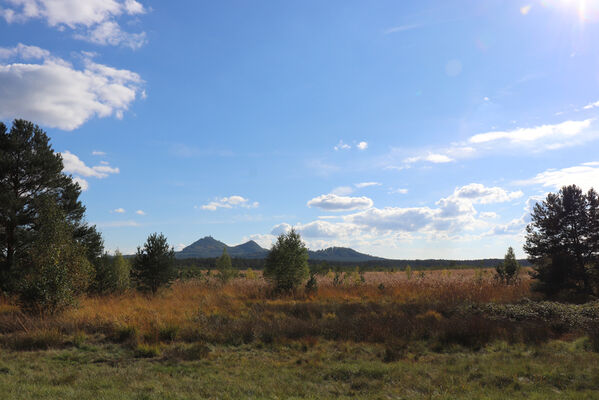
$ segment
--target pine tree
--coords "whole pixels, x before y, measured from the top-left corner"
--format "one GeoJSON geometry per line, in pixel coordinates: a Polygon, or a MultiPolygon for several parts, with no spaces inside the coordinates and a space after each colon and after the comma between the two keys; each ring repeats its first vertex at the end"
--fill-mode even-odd
{"type": "Polygon", "coordinates": [[[286,234],[281,234],[273,246],[268,255],[265,264],[264,277],[273,284],[276,291],[290,291],[300,285],[303,281],[307,279],[309,274],[308,259],[308,251],[301,239],[300,235],[293,228],[286,234]]]}
{"type": "Polygon", "coordinates": [[[96,261],[104,251],[101,237],[94,226],[88,226],[84,221],[85,208],[79,200],[81,189],[72,177],[63,173],[63,165],[61,156],[53,151],[46,133],[33,123],[22,120],[15,120],[9,132],[0,121],[0,289],[8,289],[21,272],[14,270],[25,255],[41,225],[38,221],[43,198],[51,197],[61,210],[65,219],[71,227],[74,239],[84,247],[87,258],[92,262],[96,261]]]}
{"type": "Polygon", "coordinates": [[[161,286],[168,285],[176,276],[174,253],[174,248],[169,247],[166,237],[162,234],[154,233],[147,238],[143,248],[138,247],[132,268],[132,274],[135,278],[140,289],[144,290],[148,290],[155,294],[161,286]]]}
{"type": "Polygon", "coordinates": [[[599,266],[599,204],[597,193],[592,189],[585,195],[578,186],[564,186],[557,194],[549,193],[543,202],[536,204],[531,215],[532,221],[527,227],[526,242],[524,248],[528,255],[529,261],[534,264],[533,277],[537,280],[535,289],[551,297],[585,298],[592,294],[598,295],[597,273],[599,266]]]}
{"type": "Polygon", "coordinates": [[[501,282],[508,285],[514,283],[518,278],[520,270],[520,265],[516,259],[514,251],[512,247],[509,247],[503,262],[499,264],[496,268],[497,279],[501,282]]]}

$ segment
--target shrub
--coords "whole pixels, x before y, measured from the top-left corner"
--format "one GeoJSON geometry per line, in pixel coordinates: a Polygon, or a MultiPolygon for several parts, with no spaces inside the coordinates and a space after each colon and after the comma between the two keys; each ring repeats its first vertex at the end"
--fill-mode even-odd
{"type": "Polygon", "coordinates": [[[318,289],[318,283],[316,277],[316,273],[310,273],[310,278],[307,282],[305,286],[305,290],[307,294],[311,295],[317,293],[318,289]]]}
{"type": "Polygon", "coordinates": [[[93,276],[93,268],[86,256],[84,247],[75,242],[72,234],[72,230],[63,213],[51,199],[47,198],[42,205],[38,222],[39,230],[31,247],[22,261],[22,270],[26,271],[20,280],[19,289],[19,299],[24,310],[37,313],[48,313],[52,314],[59,312],[72,305],[75,301],[77,296],[86,291],[90,284],[93,276]]]}
{"type": "Polygon", "coordinates": [[[237,272],[232,266],[231,259],[227,252],[226,247],[224,247],[222,255],[217,259],[216,264],[216,268],[218,271],[218,276],[222,283],[226,283],[237,276],[237,272]]]}
{"type": "Polygon", "coordinates": [[[110,293],[119,293],[124,291],[130,287],[130,279],[131,267],[129,261],[124,258],[119,250],[116,250],[114,257],[111,257],[106,254],[102,256],[96,266],[93,288],[95,292],[103,294],[110,293]]]}
{"type": "Polygon", "coordinates": [[[308,251],[301,239],[300,235],[293,228],[289,233],[280,235],[270,251],[265,262],[264,276],[268,281],[272,283],[277,291],[289,291],[300,285],[309,275],[308,261],[308,251]]]}
{"type": "Polygon", "coordinates": [[[502,283],[508,285],[514,283],[518,278],[520,270],[520,266],[515,256],[513,248],[509,247],[503,262],[496,266],[496,279],[502,283]]]}
{"type": "Polygon", "coordinates": [[[160,287],[168,284],[176,277],[176,270],[174,264],[174,248],[168,246],[166,237],[162,234],[153,233],[149,236],[143,248],[138,247],[134,261],[132,270],[140,289],[144,290],[148,290],[155,294],[160,287]]]}

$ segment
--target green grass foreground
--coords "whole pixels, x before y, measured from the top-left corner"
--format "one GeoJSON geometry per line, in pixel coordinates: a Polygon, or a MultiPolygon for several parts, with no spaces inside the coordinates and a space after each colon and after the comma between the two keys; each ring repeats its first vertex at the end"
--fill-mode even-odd
{"type": "Polygon", "coordinates": [[[175,344],[135,349],[120,345],[79,339],[68,348],[32,351],[0,350],[0,399],[99,399],[298,398],[465,399],[599,399],[599,354],[589,350],[589,339],[580,338],[572,342],[552,341],[538,346],[495,342],[475,351],[456,346],[439,353],[432,351],[422,342],[414,342],[402,351],[397,361],[390,361],[385,345],[322,341],[318,342],[301,341],[267,345],[260,343],[239,346],[175,344]]]}

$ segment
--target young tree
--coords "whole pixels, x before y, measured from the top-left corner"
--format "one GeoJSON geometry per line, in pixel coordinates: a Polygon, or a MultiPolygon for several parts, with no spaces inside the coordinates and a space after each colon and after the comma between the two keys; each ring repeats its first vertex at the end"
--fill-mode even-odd
{"type": "Polygon", "coordinates": [[[513,248],[509,247],[503,262],[499,264],[496,268],[496,276],[499,281],[503,283],[508,285],[513,283],[517,280],[520,270],[520,266],[515,256],[513,248]]]}
{"type": "Polygon", "coordinates": [[[40,202],[39,216],[37,222],[39,226],[25,254],[19,260],[19,266],[23,272],[18,287],[19,296],[22,305],[25,310],[41,313],[53,313],[61,311],[74,303],[77,296],[86,291],[93,278],[94,271],[86,256],[84,247],[76,242],[73,238],[72,226],[66,222],[62,209],[54,203],[53,198],[49,197],[40,202]]]}
{"type": "Polygon", "coordinates": [[[93,290],[98,293],[117,293],[122,292],[130,287],[130,277],[131,267],[129,261],[124,258],[121,252],[118,249],[115,253],[114,257],[110,257],[108,254],[104,254],[99,261],[94,267],[96,272],[93,286],[93,290]]]}
{"type": "Polygon", "coordinates": [[[308,257],[308,251],[301,239],[300,235],[293,228],[286,234],[281,234],[270,251],[265,262],[264,277],[273,284],[276,290],[281,291],[289,291],[300,285],[309,276],[308,257]]]}
{"type": "Polygon", "coordinates": [[[176,277],[174,249],[168,245],[166,237],[162,234],[154,233],[147,238],[143,248],[138,247],[132,268],[132,272],[139,286],[143,290],[148,290],[155,294],[160,287],[168,284],[176,277]]]}
{"type": "Polygon", "coordinates": [[[222,255],[217,259],[216,264],[216,268],[219,274],[218,277],[224,284],[232,279],[237,275],[237,271],[232,267],[231,259],[227,252],[226,247],[224,246],[222,255]]]}
{"type": "Polygon", "coordinates": [[[9,132],[4,124],[0,122],[0,288],[8,289],[12,281],[9,276],[19,275],[14,269],[19,263],[19,259],[25,255],[41,225],[38,221],[42,199],[51,196],[62,211],[66,220],[71,227],[74,239],[85,247],[88,259],[93,262],[101,255],[103,248],[101,237],[94,227],[86,225],[84,221],[85,208],[78,199],[82,189],[70,176],[63,173],[63,165],[61,156],[53,151],[46,133],[36,125],[26,121],[16,119],[9,132]]]}
{"type": "Polygon", "coordinates": [[[535,289],[551,297],[559,297],[564,295],[584,298],[593,293],[597,296],[597,283],[593,279],[597,275],[599,252],[599,220],[598,216],[599,204],[596,192],[592,189],[585,195],[576,185],[565,186],[556,194],[550,193],[543,202],[536,204],[531,215],[532,221],[527,227],[526,241],[524,249],[528,254],[529,261],[534,264],[533,277],[537,279],[535,289]]]}

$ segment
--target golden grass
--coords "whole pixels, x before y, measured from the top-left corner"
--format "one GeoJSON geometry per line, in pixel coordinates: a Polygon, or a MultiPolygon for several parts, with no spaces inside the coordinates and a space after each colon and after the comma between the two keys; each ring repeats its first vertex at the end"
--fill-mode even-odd
{"type": "Polygon", "coordinates": [[[43,329],[58,329],[67,334],[81,332],[110,334],[116,330],[131,328],[141,335],[158,337],[160,331],[174,327],[180,330],[197,330],[202,323],[199,317],[224,316],[231,319],[251,319],[255,314],[250,314],[252,307],[258,304],[276,307],[302,304],[313,305],[356,303],[378,303],[382,304],[411,303],[440,304],[448,306],[466,302],[513,302],[530,296],[530,280],[527,273],[523,273],[519,284],[508,286],[496,284],[490,270],[450,270],[440,271],[414,272],[409,280],[404,272],[365,272],[365,283],[350,279],[336,286],[330,275],[318,278],[319,289],[316,294],[308,296],[301,289],[292,295],[272,297],[269,287],[259,274],[251,279],[239,278],[223,286],[215,280],[196,280],[178,281],[153,297],[133,290],[121,295],[81,298],[78,306],[57,316],[35,317],[23,314],[13,302],[6,298],[0,299],[0,333],[28,332],[43,329]]]}

